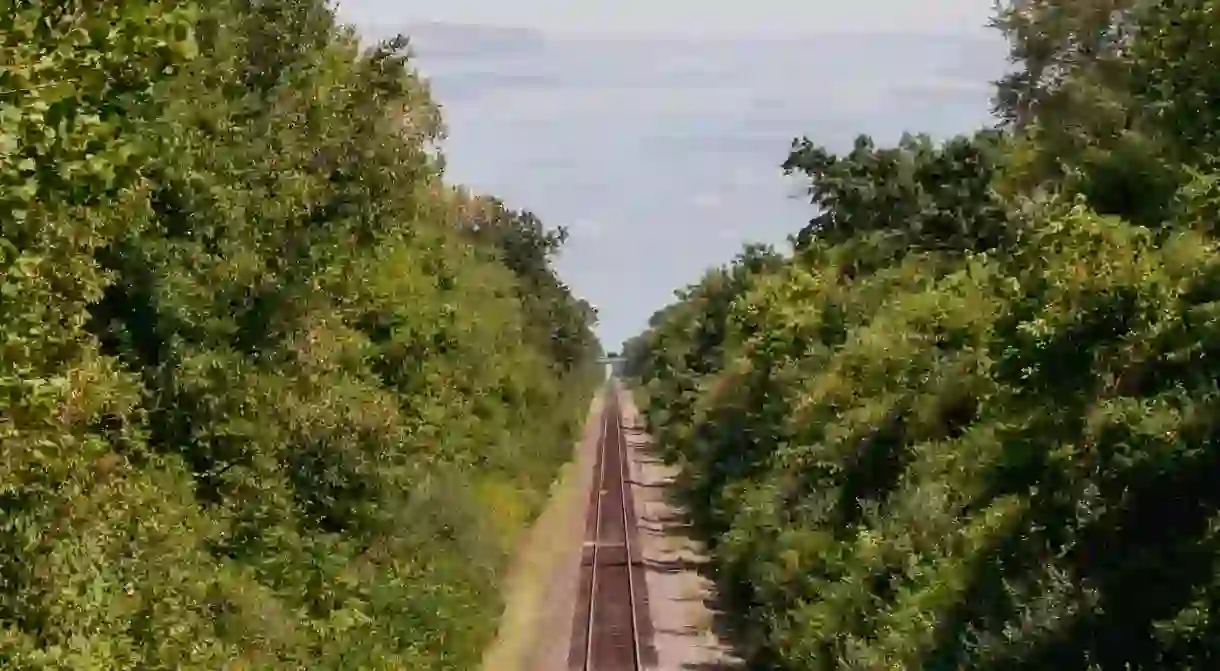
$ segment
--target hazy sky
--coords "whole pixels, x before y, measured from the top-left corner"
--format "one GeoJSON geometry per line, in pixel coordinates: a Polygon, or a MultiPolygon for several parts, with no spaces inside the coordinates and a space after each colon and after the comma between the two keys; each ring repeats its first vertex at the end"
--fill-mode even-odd
{"type": "Polygon", "coordinates": [[[991,0],[698,0],[436,0],[429,2],[402,0],[339,0],[342,12],[354,22],[364,24],[398,24],[420,20],[531,27],[559,31],[645,33],[649,32],[736,35],[746,33],[777,34],[863,31],[979,34],[993,10],[991,0]]]}
{"type": "Polygon", "coordinates": [[[453,0],[439,1],[345,0],[339,14],[369,36],[384,37],[406,27],[421,69],[442,107],[449,134],[444,146],[450,180],[503,198],[510,207],[534,211],[547,225],[568,227],[571,234],[557,265],[566,282],[599,309],[599,336],[610,351],[645,327],[649,316],[710,267],[729,261],[747,241],[770,242],[786,249],[785,238],[800,229],[814,212],[798,186],[779,170],[793,137],[806,136],[835,150],[847,149],[858,132],[891,144],[906,130],[946,137],[989,124],[990,83],[1003,72],[1005,48],[998,34],[984,28],[991,0],[754,0],[734,3],[686,0],[553,1],[547,0],[453,0]],[[526,28],[541,32],[495,30],[491,26],[526,28]],[[796,34],[805,36],[786,40],[761,38],[796,34]]]}

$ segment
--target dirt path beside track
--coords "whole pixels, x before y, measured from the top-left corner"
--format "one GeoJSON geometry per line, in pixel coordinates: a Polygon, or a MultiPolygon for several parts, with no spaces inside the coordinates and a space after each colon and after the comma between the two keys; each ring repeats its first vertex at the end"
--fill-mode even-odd
{"type": "Polygon", "coordinates": [[[591,404],[581,441],[574,447],[574,460],[566,465],[553,486],[550,501],[527,534],[514,561],[508,581],[507,604],[496,640],[483,656],[483,671],[565,671],[569,634],[578,588],[580,555],[584,529],[586,504],[593,477],[593,469],[603,400],[600,393],[591,404]]]}
{"type": "MultiPolygon", "coordinates": [[[[643,562],[655,663],[655,671],[714,671],[744,668],[718,632],[713,584],[699,572],[707,560],[700,543],[692,539],[682,510],[671,501],[668,493],[677,469],[665,465],[656,454],[630,392],[617,387],[628,454],[627,473],[638,526],[638,553],[643,562]]],[[[590,407],[582,440],[575,448],[573,461],[566,466],[554,485],[550,501],[526,536],[515,558],[507,584],[507,605],[495,642],[484,655],[482,671],[567,671],[574,614],[579,605],[581,551],[585,536],[586,516],[594,474],[603,400],[599,394],[590,407]]]]}
{"type": "Polygon", "coordinates": [[[633,488],[639,532],[639,546],[644,562],[654,634],[653,641],[657,656],[656,671],[708,671],[744,668],[717,631],[714,585],[700,573],[707,560],[702,545],[692,538],[683,511],[670,500],[670,487],[678,469],[664,464],[658,456],[629,391],[620,388],[619,395],[631,464],[630,478],[633,488]]]}

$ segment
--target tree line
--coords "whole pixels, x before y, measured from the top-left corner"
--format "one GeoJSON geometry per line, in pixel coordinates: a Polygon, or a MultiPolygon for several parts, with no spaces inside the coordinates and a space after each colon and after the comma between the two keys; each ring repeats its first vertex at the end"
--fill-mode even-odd
{"type": "Polygon", "coordinates": [[[443,180],[442,119],[401,38],[364,49],[323,0],[9,0],[0,2],[0,662],[5,669],[471,669],[494,632],[508,551],[541,502],[578,429],[598,378],[594,311],[557,279],[552,262],[566,235],[492,198],[474,195],[443,180]]]}
{"type": "Polygon", "coordinates": [[[719,587],[750,668],[810,671],[820,669],[1210,669],[1220,658],[1220,329],[1220,259],[1216,228],[1220,188],[1220,4],[1214,0],[1004,0],[994,23],[1010,40],[1013,71],[995,86],[996,126],[941,142],[910,134],[890,148],[862,136],[849,151],[836,154],[805,138],[794,142],[783,167],[807,178],[816,215],[792,239],[792,254],[753,246],[679,293],[623,351],[665,458],[682,466],[680,488],[697,528],[708,540],[719,587]]]}

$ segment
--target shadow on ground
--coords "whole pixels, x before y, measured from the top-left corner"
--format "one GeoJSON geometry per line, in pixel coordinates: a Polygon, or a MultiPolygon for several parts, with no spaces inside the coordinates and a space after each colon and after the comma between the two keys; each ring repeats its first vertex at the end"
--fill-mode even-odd
{"type": "MultiPolygon", "coordinates": [[[[670,491],[664,495],[671,512],[664,515],[641,515],[637,517],[638,532],[655,536],[675,536],[695,538],[694,530],[684,514],[684,507],[670,491]]],[[[694,571],[713,585],[717,584],[714,565],[705,559],[696,560],[682,558],[670,560],[644,560],[645,571],[663,574],[673,574],[694,571]]],[[[734,649],[733,643],[737,640],[729,625],[722,606],[717,598],[693,597],[678,597],[671,600],[678,602],[701,602],[713,618],[709,629],[723,643],[734,649]]],[[[660,451],[646,436],[645,430],[640,426],[624,425],[625,436],[635,451],[634,459],[637,464],[665,464],[660,451]]],[[[684,671],[743,671],[747,666],[739,659],[717,662],[694,662],[683,664],[680,668],[684,671]]],[[[702,637],[705,628],[691,625],[675,629],[656,627],[653,632],[696,639],[702,637]]],[[[672,485],[673,479],[648,484],[632,483],[639,487],[654,489],[665,489],[672,485]]]]}

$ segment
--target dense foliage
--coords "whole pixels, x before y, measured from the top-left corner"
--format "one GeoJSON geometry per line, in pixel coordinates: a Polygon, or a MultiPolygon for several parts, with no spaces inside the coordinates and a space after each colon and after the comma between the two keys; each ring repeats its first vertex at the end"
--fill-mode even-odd
{"type": "Polygon", "coordinates": [[[1220,100],[1220,4],[1213,0],[1133,3],[1017,0],[1000,9],[1018,69],[1000,85],[997,102],[1006,119],[1002,129],[937,145],[910,138],[894,149],[879,149],[863,139],[843,157],[798,141],[786,166],[809,176],[818,214],[799,237],[792,257],[760,265],[742,257],[681,293],[625,351],[666,456],[683,466],[682,491],[711,546],[718,580],[753,669],[1212,669],[1220,659],[1220,277],[1220,242],[1216,238],[1220,100]]]}
{"type": "Polygon", "coordinates": [[[562,240],[531,216],[446,186],[433,142],[442,131],[439,114],[398,40],[364,51],[323,0],[0,0],[0,665],[7,669],[472,669],[494,631],[507,550],[544,495],[596,383],[593,312],[556,279],[550,263],[562,240]]]}

